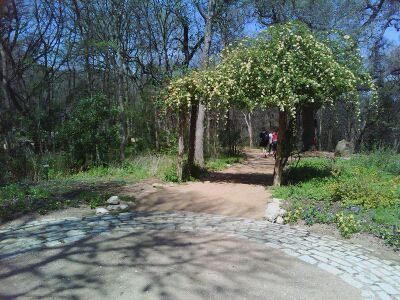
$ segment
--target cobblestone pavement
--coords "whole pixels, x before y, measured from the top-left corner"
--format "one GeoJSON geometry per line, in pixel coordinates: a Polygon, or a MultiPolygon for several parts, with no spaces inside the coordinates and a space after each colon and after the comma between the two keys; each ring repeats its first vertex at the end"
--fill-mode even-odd
{"type": "Polygon", "coordinates": [[[291,228],[285,225],[272,224],[265,221],[259,221],[247,219],[198,213],[181,212],[171,213],[135,213],[129,212],[116,215],[104,215],[79,218],[68,218],[60,220],[34,221],[18,227],[11,227],[0,231],[0,260],[29,251],[43,248],[59,247],[95,235],[113,231],[122,231],[131,232],[148,229],[157,230],[177,230],[185,232],[199,231],[204,232],[215,232],[243,238],[262,243],[269,247],[280,249],[288,255],[296,257],[305,262],[316,266],[339,277],[352,286],[362,290],[363,299],[400,299],[400,265],[393,262],[376,258],[370,255],[367,250],[360,246],[337,240],[332,237],[314,235],[305,230],[291,228]]]}

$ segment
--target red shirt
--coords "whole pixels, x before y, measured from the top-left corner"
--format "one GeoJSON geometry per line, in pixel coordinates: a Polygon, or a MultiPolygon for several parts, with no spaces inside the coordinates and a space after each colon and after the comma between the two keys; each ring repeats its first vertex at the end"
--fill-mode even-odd
{"type": "Polygon", "coordinates": [[[278,140],[278,133],[277,132],[273,132],[272,135],[272,141],[275,142],[278,140]]]}

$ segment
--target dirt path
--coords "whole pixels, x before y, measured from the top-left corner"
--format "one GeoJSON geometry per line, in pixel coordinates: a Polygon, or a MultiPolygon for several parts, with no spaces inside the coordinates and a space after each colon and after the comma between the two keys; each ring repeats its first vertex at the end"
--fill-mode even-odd
{"type": "Polygon", "coordinates": [[[181,210],[195,212],[200,212],[257,219],[263,219],[267,201],[271,194],[268,188],[272,181],[273,167],[273,158],[263,158],[258,150],[247,150],[246,154],[248,158],[244,163],[238,164],[219,172],[213,172],[206,180],[199,182],[194,182],[166,188],[138,200],[134,209],[140,211],[177,211],[181,210]]]}

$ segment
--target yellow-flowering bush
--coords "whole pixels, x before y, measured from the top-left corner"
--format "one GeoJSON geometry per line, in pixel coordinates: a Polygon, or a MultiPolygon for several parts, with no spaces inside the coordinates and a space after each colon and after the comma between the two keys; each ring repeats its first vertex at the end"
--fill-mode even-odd
{"type": "Polygon", "coordinates": [[[290,210],[285,214],[284,219],[285,223],[289,223],[290,224],[295,223],[303,217],[303,212],[301,207],[293,210],[290,210]]]}
{"type": "Polygon", "coordinates": [[[355,218],[353,214],[348,214],[341,212],[335,215],[335,222],[342,236],[347,238],[351,236],[351,234],[355,233],[360,231],[361,228],[359,223],[355,218]]]}
{"type": "Polygon", "coordinates": [[[379,206],[387,207],[394,205],[396,197],[395,193],[397,185],[389,180],[383,180],[378,176],[384,176],[375,174],[371,170],[371,172],[363,174],[359,172],[359,174],[352,174],[352,176],[342,176],[335,186],[335,199],[341,201],[344,206],[355,205],[359,205],[365,208],[375,208],[379,206]]]}
{"type": "Polygon", "coordinates": [[[293,117],[299,104],[315,103],[317,105],[330,104],[339,99],[354,103],[358,103],[359,94],[356,88],[361,85],[368,86],[374,91],[371,79],[363,69],[359,53],[354,46],[354,42],[348,37],[338,34],[333,37],[329,34],[323,37],[317,36],[303,24],[298,22],[287,22],[289,23],[271,26],[264,32],[254,39],[245,39],[232,48],[226,49],[223,54],[220,64],[213,70],[194,71],[181,78],[172,81],[168,88],[168,93],[165,99],[166,106],[179,109],[190,106],[193,100],[199,101],[210,107],[228,106],[233,104],[251,109],[258,105],[265,107],[277,107],[281,110],[287,110],[293,117]]]}

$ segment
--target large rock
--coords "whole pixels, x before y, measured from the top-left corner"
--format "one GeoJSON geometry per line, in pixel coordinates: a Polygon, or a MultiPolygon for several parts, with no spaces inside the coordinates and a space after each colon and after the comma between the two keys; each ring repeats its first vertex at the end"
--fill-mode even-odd
{"type": "Polygon", "coordinates": [[[120,204],[120,200],[118,196],[111,196],[106,202],[107,204],[116,205],[120,204]]]}
{"type": "Polygon", "coordinates": [[[267,206],[265,214],[265,219],[270,222],[274,223],[283,224],[284,222],[283,216],[285,215],[286,211],[285,209],[281,208],[281,202],[282,200],[277,198],[273,198],[271,202],[267,204],[267,206]]]}
{"type": "Polygon", "coordinates": [[[351,142],[344,140],[342,140],[338,142],[335,149],[335,156],[344,157],[349,157],[353,154],[354,150],[354,144],[351,142]]]}
{"type": "Polygon", "coordinates": [[[109,213],[109,209],[108,211],[107,209],[102,207],[98,207],[97,209],[96,207],[96,214],[105,214],[109,213]]]}
{"type": "Polygon", "coordinates": [[[106,207],[108,211],[124,210],[128,209],[128,205],[126,204],[120,204],[116,205],[110,205],[106,207]]]}
{"type": "Polygon", "coordinates": [[[126,204],[122,203],[120,204],[119,205],[119,210],[125,210],[129,208],[130,207],[126,204]]]}
{"type": "Polygon", "coordinates": [[[267,205],[265,217],[267,221],[271,222],[275,222],[275,221],[280,214],[281,209],[280,207],[280,203],[279,199],[275,198],[273,198],[272,202],[268,203],[267,205]]]}

